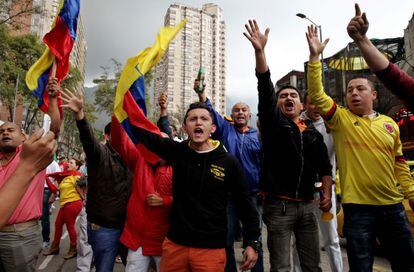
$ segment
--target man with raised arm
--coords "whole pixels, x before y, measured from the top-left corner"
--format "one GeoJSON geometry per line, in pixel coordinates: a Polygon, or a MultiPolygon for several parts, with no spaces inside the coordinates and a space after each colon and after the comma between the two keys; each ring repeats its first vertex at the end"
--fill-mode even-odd
{"type": "Polygon", "coordinates": [[[22,146],[22,151],[20,154],[20,161],[14,172],[5,180],[3,185],[0,189],[0,228],[6,225],[7,221],[18,205],[33,180],[34,176],[45,168],[53,159],[54,154],[56,150],[56,142],[54,132],[49,132],[43,137],[44,129],[40,129],[33,133],[30,137],[22,146]]]}
{"type": "MultiPolygon", "coordinates": [[[[196,78],[194,88],[199,97],[199,101],[205,103],[209,107],[213,114],[213,119],[217,129],[212,137],[222,142],[228,151],[238,159],[242,167],[248,182],[249,192],[249,196],[253,204],[259,215],[260,223],[262,227],[262,198],[259,194],[260,162],[261,147],[258,135],[258,130],[248,125],[251,118],[251,113],[250,108],[246,103],[240,102],[235,104],[232,108],[231,116],[233,124],[224,119],[214,108],[210,100],[206,97],[204,84],[202,92],[198,92],[199,83],[196,78]]],[[[226,252],[226,272],[232,272],[237,271],[237,269],[233,246],[239,222],[237,216],[241,211],[237,211],[234,200],[230,199],[227,207],[228,219],[228,228],[226,252]]],[[[258,261],[252,271],[258,272],[263,271],[263,251],[260,251],[258,261]]]]}
{"type": "Polygon", "coordinates": [[[361,11],[358,4],[355,4],[356,13],[347,26],[348,35],[352,38],[360,50],[362,55],[370,68],[381,82],[405,104],[409,110],[414,111],[414,78],[410,77],[407,73],[403,71],[396,65],[390,62],[372,43],[366,35],[369,25],[365,12],[361,14],[361,11]]]}
{"type": "Polygon", "coordinates": [[[296,240],[296,246],[302,271],[322,271],[319,265],[320,259],[319,248],[318,225],[316,217],[316,207],[314,199],[314,184],[322,181],[322,188],[324,197],[320,202],[320,209],[326,212],[331,208],[331,191],[332,185],[331,172],[332,168],[322,136],[311,123],[301,119],[300,114],[302,107],[299,90],[292,86],[283,87],[275,93],[264,51],[268,36],[269,28],[262,35],[256,22],[249,20],[249,25],[245,25],[248,33],[243,33],[251,43],[255,51],[256,65],[256,74],[258,81],[259,102],[258,107],[262,141],[264,156],[261,183],[261,189],[267,194],[265,198],[263,217],[268,230],[268,245],[270,256],[271,271],[290,271],[291,267],[290,259],[291,237],[294,232],[296,240]]]}
{"type": "Polygon", "coordinates": [[[112,271],[118,250],[120,236],[125,223],[127,206],[131,190],[132,175],[119,155],[114,149],[109,142],[111,133],[111,126],[110,122],[105,128],[103,136],[107,139],[106,144],[102,144],[95,136],[92,128],[86,118],[83,110],[84,104],[84,97],[81,91],[76,94],[64,89],[62,93],[63,108],[66,108],[73,112],[77,127],[79,131],[79,135],[88,164],[87,170],[88,178],[88,192],[86,204],[88,241],[93,250],[94,262],[97,271],[112,271]]]}
{"type": "Polygon", "coordinates": [[[413,271],[414,265],[413,241],[410,231],[406,214],[402,203],[404,196],[410,199],[410,205],[414,209],[414,183],[403,155],[398,126],[392,119],[373,110],[373,103],[378,95],[369,79],[359,77],[349,81],[346,93],[346,100],[349,108],[339,107],[324,91],[321,78],[322,68],[319,56],[323,51],[328,41],[320,43],[315,26],[309,26],[307,35],[310,53],[307,78],[309,96],[316,107],[327,123],[332,133],[338,162],[341,184],[342,200],[344,212],[344,234],[347,240],[347,249],[349,266],[351,271],[372,271],[373,261],[373,244],[378,235],[391,263],[392,271],[413,271]],[[397,188],[398,183],[401,187],[402,191],[397,188]]]}
{"type": "Polygon", "coordinates": [[[234,195],[237,205],[243,212],[242,219],[246,232],[247,247],[244,252],[242,270],[250,269],[255,265],[260,247],[258,240],[260,233],[258,215],[248,196],[247,184],[242,170],[236,158],[228,154],[220,142],[209,139],[209,135],[215,132],[211,110],[203,103],[198,102],[190,105],[184,118],[184,127],[190,139],[180,143],[137,127],[132,127],[133,134],[143,145],[156,154],[173,167],[173,199],[170,218],[170,226],[163,247],[161,262],[161,271],[203,271],[207,272],[224,271],[226,257],[224,248],[226,244],[227,222],[226,206],[229,193],[234,195]]]}
{"type": "MultiPolygon", "coordinates": [[[[44,169],[35,173],[32,177],[31,182],[17,206],[8,218],[6,225],[0,228],[0,270],[5,271],[35,271],[37,259],[42,247],[41,228],[39,224],[39,220],[42,214],[42,209],[44,186],[45,174],[46,170],[44,169]]],[[[19,124],[7,122],[0,125],[0,189],[7,184],[5,183],[13,174],[19,168],[23,144],[25,140],[25,136],[19,124]]],[[[50,130],[53,132],[45,138],[54,143],[50,136],[58,137],[60,125],[60,119],[57,101],[57,96],[59,88],[56,78],[51,78],[45,90],[49,93],[49,103],[48,113],[51,118],[51,123],[50,130]]]]}

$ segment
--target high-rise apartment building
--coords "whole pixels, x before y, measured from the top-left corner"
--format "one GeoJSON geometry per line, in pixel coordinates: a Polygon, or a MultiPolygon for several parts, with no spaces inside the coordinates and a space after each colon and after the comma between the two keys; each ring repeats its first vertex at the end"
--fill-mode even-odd
{"type": "Polygon", "coordinates": [[[162,59],[155,68],[154,79],[154,97],[155,101],[161,92],[167,91],[169,98],[168,111],[177,111],[186,109],[189,104],[199,99],[193,90],[194,80],[197,76],[200,66],[204,66],[205,72],[206,93],[211,100],[215,108],[219,113],[224,114],[226,109],[225,86],[226,79],[225,74],[225,24],[221,8],[215,4],[204,4],[201,9],[180,4],[174,4],[169,7],[165,16],[165,26],[174,26],[187,17],[188,22],[170,44],[168,50],[162,59]]]}

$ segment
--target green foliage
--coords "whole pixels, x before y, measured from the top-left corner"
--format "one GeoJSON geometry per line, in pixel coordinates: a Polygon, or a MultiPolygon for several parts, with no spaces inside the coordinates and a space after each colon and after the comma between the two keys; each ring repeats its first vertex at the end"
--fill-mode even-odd
{"type": "Polygon", "coordinates": [[[121,63],[114,59],[111,59],[113,65],[112,70],[114,74],[114,78],[110,76],[110,68],[101,66],[101,68],[103,71],[102,75],[98,79],[94,79],[93,82],[98,85],[98,87],[95,93],[95,103],[97,110],[101,112],[105,112],[109,116],[111,116],[113,111],[116,86],[122,72],[122,67],[121,63]]]}
{"type": "Polygon", "coordinates": [[[10,113],[14,107],[16,95],[15,96],[16,85],[18,86],[19,96],[17,96],[19,99],[18,103],[24,104],[26,106],[31,106],[35,107],[34,98],[31,94],[25,83],[25,74],[30,67],[41,55],[45,47],[39,42],[37,37],[31,34],[15,37],[9,35],[7,27],[4,25],[0,25],[0,52],[0,88],[1,92],[0,99],[5,106],[9,109],[10,113]]]}
{"type": "MultiPolygon", "coordinates": [[[[60,155],[68,158],[75,157],[79,159],[82,152],[82,145],[81,145],[79,132],[77,128],[75,119],[72,112],[68,110],[64,111],[63,127],[63,131],[61,134],[59,141],[60,151],[60,155]]],[[[70,72],[66,79],[61,83],[61,87],[69,90],[74,93],[79,92],[83,89],[80,85],[80,82],[82,82],[82,77],[80,71],[75,67],[71,67],[70,72]]],[[[83,109],[86,117],[90,124],[93,124],[97,118],[95,114],[96,113],[96,109],[94,105],[85,101],[84,102],[84,107],[83,109]]]]}

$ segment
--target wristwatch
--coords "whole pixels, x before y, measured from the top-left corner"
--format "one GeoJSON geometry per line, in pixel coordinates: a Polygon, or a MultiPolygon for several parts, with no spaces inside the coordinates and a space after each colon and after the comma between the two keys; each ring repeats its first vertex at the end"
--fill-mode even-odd
{"type": "Polygon", "coordinates": [[[260,250],[261,252],[262,246],[262,242],[257,240],[255,240],[250,242],[246,245],[252,247],[255,251],[257,254],[260,250]]]}

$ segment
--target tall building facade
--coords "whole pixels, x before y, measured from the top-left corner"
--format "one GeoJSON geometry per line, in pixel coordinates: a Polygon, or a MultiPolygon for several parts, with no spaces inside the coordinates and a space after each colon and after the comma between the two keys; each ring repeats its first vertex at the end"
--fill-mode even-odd
{"type": "Polygon", "coordinates": [[[201,9],[179,4],[174,4],[169,7],[165,16],[165,26],[175,26],[182,20],[186,18],[188,22],[170,44],[166,53],[162,59],[155,68],[154,75],[154,103],[161,92],[168,92],[169,100],[168,111],[184,111],[190,103],[199,100],[193,89],[194,80],[197,76],[200,66],[203,66],[205,70],[206,93],[219,113],[225,114],[226,104],[225,91],[226,93],[225,58],[225,23],[222,10],[217,4],[204,4],[201,9]]]}

